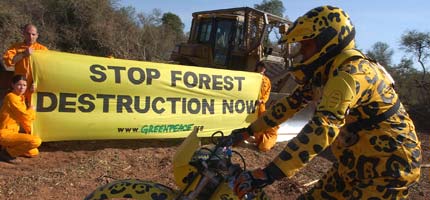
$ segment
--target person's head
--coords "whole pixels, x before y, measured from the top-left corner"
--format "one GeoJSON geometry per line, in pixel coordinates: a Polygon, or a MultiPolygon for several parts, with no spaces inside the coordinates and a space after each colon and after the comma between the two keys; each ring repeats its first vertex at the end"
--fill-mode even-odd
{"type": "Polygon", "coordinates": [[[329,6],[323,6],[312,9],[297,19],[282,38],[282,42],[286,42],[293,45],[296,49],[292,55],[289,56],[293,58],[293,67],[290,68],[294,76],[299,83],[303,83],[309,81],[314,75],[318,71],[324,70],[324,66],[331,61],[343,50],[355,48],[355,29],[347,13],[346,13],[340,8],[329,6]]]}
{"type": "Polygon", "coordinates": [[[263,74],[264,74],[266,70],[266,66],[265,63],[261,62],[259,62],[256,64],[255,71],[256,72],[263,74]]]}
{"type": "Polygon", "coordinates": [[[38,34],[37,27],[35,25],[31,24],[25,24],[23,28],[23,34],[25,43],[28,45],[34,44],[36,42],[39,35],[38,34]]]}
{"type": "Polygon", "coordinates": [[[11,88],[12,86],[12,92],[13,92],[18,95],[23,95],[25,92],[27,88],[27,80],[25,76],[21,75],[15,75],[12,79],[11,88]]]}

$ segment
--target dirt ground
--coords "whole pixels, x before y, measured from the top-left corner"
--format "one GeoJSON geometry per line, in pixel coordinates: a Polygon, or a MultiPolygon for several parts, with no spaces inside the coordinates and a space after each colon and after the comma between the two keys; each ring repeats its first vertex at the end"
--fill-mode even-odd
{"type": "MultiPolygon", "coordinates": [[[[135,178],[154,181],[175,188],[171,167],[173,154],[182,140],[130,140],[86,141],[56,142],[44,143],[40,148],[40,157],[30,159],[26,158],[18,158],[19,163],[15,164],[0,162],[0,199],[11,200],[25,199],[30,200],[47,200],[56,199],[81,200],[98,186],[117,179],[135,178]]],[[[299,194],[308,190],[312,187],[304,185],[318,179],[331,165],[331,161],[323,156],[319,156],[291,179],[285,179],[265,188],[265,190],[272,199],[295,199],[299,194]]],[[[248,148],[240,147],[236,148],[245,158],[249,169],[258,167],[271,161],[281,150],[285,146],[285,142],[277,144],[269,153],[260,153],[248,148]]],[[[429,168],[422,168],[422,175],[419,184],[415,185],[410,192],[410,200],[430,199],[429,168]]],[[[423,163],[430,165],[430,131],[423,131],[420,135],[424,154],[423,163]]]]}

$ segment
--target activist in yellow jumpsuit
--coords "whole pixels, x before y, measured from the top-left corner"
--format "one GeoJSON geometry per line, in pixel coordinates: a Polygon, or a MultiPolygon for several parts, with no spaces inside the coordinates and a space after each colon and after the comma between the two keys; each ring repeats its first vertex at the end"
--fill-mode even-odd
{"type": "MultiPolygon", "coordinates": [[[[266,104],[269,99],[270,95],[271,87],[271,83],[270,79],[266,76],[264,74],[265,70],[266,72],[266,68],[265,64],[260,62],[261,63],[257,63],[256,70],[258,72],[262,74],[263,75],[261,88],[260,91],[259,97],[258,116],[259,116],[263,115],[266,111],[266,104]]],[[[277,136],[277,131],[279,128],[279,126],[275,126],[254,134],[255,140],[255,142],[259,150],[264,152],[268,151],[276,144],[277,136]]]]}
{"type": "Polygon", "coordinates": [[[301,199],[406,199],[408,195],[408,188],[420,178],[421,148],[412,122],[393,87],[393,80],[384,68],[355,49],[355,30],[348,15],[341,8],[322,6],[311,10],[302,17],[298,18],[283,38],[284,42],[293,43],[300,49],[294,56],[295,64],[290,70],[298,85],[292,95],[279,101],[263,116],[246,128],[237,130],[232,133],[241,134],[241,137],[275,126],[290,118],[308,103],[314,102],[318,105],[313,117],[304,127],[297,136],[288,142],[284,150],[265,168],[245,172],[238,177],[234,189],[238,196],[242,196],[256,188],[260,188],[286,176],[291,177],[317,155],[329,146],[337,160],[312,190],[298,198],[301,199]]]}
{"type": "Polygon", "coordinates": [[[38,137],[33,135],[31,129],[31,124],[35,117],[35,112],[33,107],[27,108],[23,94],[25,93],[27,86],[26,87],[27,82],[24,76],[20,75],[15,75],[12,80],[13,91],[7,94],[3,102],[0,112],[0,145],[2,148],[0,155],[0,160],[7,161],[13,160],[15,157],[20,156],[33,157],[39,154],[38,148],[41,144],[41,139],[38,137]],[[20,128],[21,126],[25,133],[19,133],[20,128]]]}
{"type": "Polygon", "coordinates": [[[34,92],[36,86],[33,83],[32,71],[30,63],[30,56],[33,50],[48,50],[47,47],[42,45],[37,42],[38,34],[36,26],[30,24],[26,24],[23,29],[24,42],[21,42],[14,44],[10,47],[7,50],[4,54],[3,57],[4,64],[8,67],[15,67],[14,75],[24,75],[27,80],[27,90],[25,94],[27,104],[29,104],[31,97],[31,93],[34,92]]]}

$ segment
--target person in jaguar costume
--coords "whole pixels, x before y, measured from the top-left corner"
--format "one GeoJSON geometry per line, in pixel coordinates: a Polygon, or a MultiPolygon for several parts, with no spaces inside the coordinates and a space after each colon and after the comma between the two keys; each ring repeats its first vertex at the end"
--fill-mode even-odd
{"type": "Polygon", "coordinates": [[[297,85],[292,95],[278,101],[262,116],[245,128],[234,130],[230,137],[237,143],[260,131],[276,126],[290,118],[297,112],[309,104],[316,104],[316,109],[313,116],[296,137],[289,141],[286,146],[274,160],[266,167],[241,173],[235,182],[234,191],[240,197],[274,182],[284,177],[291,177],[317,155],[329,147],[336,159],[333,165],[310,191],[303,195],[298,199],[406,199],[408,195],[408,188],[420,178],[421,149],[414,125],[395,91],[393,80],[383,67],[355,48],[355,29],[347,13],[340,8],[329,6],[322,6],[313,9],[297,19],[282,38],[283,42],[289,43],[298,49],[295,55],[291,55],[294,65],[289,69],[297,85]]]}

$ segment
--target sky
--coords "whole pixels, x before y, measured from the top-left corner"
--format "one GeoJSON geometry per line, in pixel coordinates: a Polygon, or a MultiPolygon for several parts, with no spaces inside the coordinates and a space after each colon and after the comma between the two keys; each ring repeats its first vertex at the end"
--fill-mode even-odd
{"type": "MultiPolygon", "coordinates": [[[[356,40],[357,48],[365,51],[371,49],[373,44],[377,42],[383,42],[388,44],[394,52],[393,59],[393,64],[398,64],[403,56],[407,54],[399,49],[401,36],[407,31],[412,30],[416,30],[420,32],[430,32],[430,0],[403,0],[399,1],[385,0],[286,0],[282,0],[285,10],[284,15],[293,21],[311,9],[323,5],[330,5],[339,7],[348,13],[356,29],[356,40]]],[[[136,12],[151,13],[153,9],[160,9],[163,13],[170,12],[178,15],[181,19],[185,26],[184,32],[188,32],[191,24],[192,16],[192,12],[239,7],[254,7],[255,4],[261,4],[264,0],[119,0],[120,6],[131,6],[135,8],[136,12]]]]}

